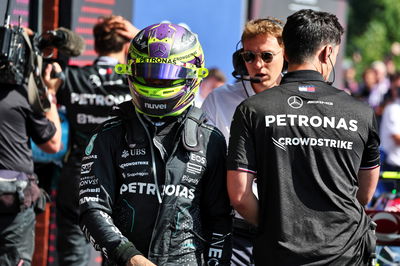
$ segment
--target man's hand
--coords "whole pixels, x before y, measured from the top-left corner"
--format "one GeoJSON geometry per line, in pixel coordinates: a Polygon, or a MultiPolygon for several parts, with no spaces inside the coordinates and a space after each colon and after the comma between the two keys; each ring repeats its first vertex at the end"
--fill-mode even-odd
{"type": "Polygon", "coordinates": [[[143,256],[141,255],[135,255],[127,262],[126,266],[157,266],[154,264],[149,260],[143,256]]]}
{"type": "Polygon", "coordinates": [[[63,81],[62,80],[61,78],[57,77],[54,78],[50,76],[53,70],[55,74],[63,72],[59,64],[55,62],[51,64],[49,64],[47,65],[45,70],[44,73],[43,80],[48,89],[48,93],[56,94],[63,81]]]}
{"type": "Polygon", "coordinates": [[[113,16],[111,20],[109,21],[110,27],[110,29],[114,29],[118,34],[130,40],[134,38],[139,31],[136,27],[132,25],[129,21],[125,19],[121,16],[113,16]]]}
{"type": "Polygon", "coordinates": [[[28,36],[33,36],[34,34],[34,33],[30,28],[24,27],[23,28],[23,29],[26,33],[28,36]]]}

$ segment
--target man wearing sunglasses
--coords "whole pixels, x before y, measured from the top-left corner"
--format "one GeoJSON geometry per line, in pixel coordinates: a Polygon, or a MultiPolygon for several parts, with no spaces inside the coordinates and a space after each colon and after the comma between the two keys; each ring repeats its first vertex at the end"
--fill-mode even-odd
{"type": "MultiPolygon", "coordinates": [[[[237,76],[240,81],[234,84],[228,84],[218,88],[211,92],[203,103],[202,108],[207,114],[208,122],[218,127],[225,136],[226,141],[228,141],[231,122],[236,107],[244,100],[250,96],[263,91],[279,84],[281,77],[284,64],[282,34],[283,24],[279,19],[271,18],[253,20],[246,23],[241,39],[242,49],[238,50],[234,55],[234,65],[237,76]]],[[[231,261],[232,265],[253,265],[252,248],[253,244],[252,241],[256,228],[244,220],[241,216],[236,213],[233,224],[233,252],[231,261]]]]}
{"type": "Polygon", "coordinates": [[[308,9],[299,11],[288,17],[282,35],[285,48],[285,58],[288,62],[288,70],[279,85],[245,100],[236,110],[232,122],[228,156],[228,190],[232,205],[248,221],[259,227],[254,246],[254,253],[256,265],[308,265],[371,265],[375,247],[374,225],[366,214],[363,207],[372,198],[379,176],[379,139],[374,111],[367,105],[331,85],[328,80],[338,55],[343,29],[335,15],[308,9]],[[257,175],[258,199],[252,194],[250,186],[257,175]]]}

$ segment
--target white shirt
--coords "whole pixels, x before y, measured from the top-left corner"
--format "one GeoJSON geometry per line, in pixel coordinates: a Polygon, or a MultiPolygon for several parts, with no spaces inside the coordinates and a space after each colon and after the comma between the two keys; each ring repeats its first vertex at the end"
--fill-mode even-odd
{"type": "Polygon", "coordinates": [[[250,82],[248,81],[244,81],[245,89],[243,86],[242,82],[231,84],[226,84],[213,90],[207,97],[202,104],[201,109],[205,112],[208,119],[208,123],[217,127],[223,134],[228,145],[230,133],[231,120],[232,120],[236,108],[242,101],[255,94],[250,82]]]}
{"type": "Polygon", "coordinates": [[[390,82],[388,78],[385,78],[385,79],[374,86],[373,87],[368,98],[368,102],[370,106],[374,108],[378,106],[383,102],[384,96],[388,91],[390,87],[390,82]]]}
{"type": "Polygon", "coordinates": [[[200,95],[200,91],[198,91],[195,95],[194,101],[194,105],[199,108],[201,108],[202,105],[205,99],[200,95]]]}
{"type": "Polygon", "coordinates": [[[380,128],[381,146],[386,154],[386,163],[396,166],[400,166],[400,146],[396,145],[391,135],[400,134],[400,99],[398,99],[394,102],[385,107],[381,122],[380,128]]]}
{"type": "MultiPolygon", "coordinates": [[[[207,123],[216,126],[223,134],[228,145],[230,133],[230,128],[232,119],[237,106],[244,100],[250,96],[255,95],[255,93],[249,81],[244,81],[243,81],[245,86],[244,88],[242,82],[231,84],[226,84],[213,90],[207,97],[202,104],[201,108],[206,114],[207,119],[208,119],[207,123]]],[[[258,197],[257,185],[253,181],[252,189],[253,193],[258,197]]],[[[235,216],[243,219],[239,214],[235,211],[235,216]]]]}

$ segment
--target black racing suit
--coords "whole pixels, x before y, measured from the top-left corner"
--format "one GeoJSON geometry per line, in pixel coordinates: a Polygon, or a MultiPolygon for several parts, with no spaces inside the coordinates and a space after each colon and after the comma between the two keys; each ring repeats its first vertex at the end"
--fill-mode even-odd
{"type": "Polygon", "coordinates": [[[120,105],[119,117],[108,121],[92,137],[86,149],[82,162],[79,199],[81,215],[79,224],[96,249],[101,250],[111,263],[123,265],[134,255],[142,254],[158,265],[201,265],[205,261],[210,265],[229,265],[231,253],[231,209],[226,188],[226,145],[223,135],[215,128],[207,125],[198,117],[192,114],[201,114],[200,110],[194,107],[181,116],[158,123],[153,123],[144,116],[137,114],[131,101],[120,105]]]}
{"type": "Polygon", "coordinates": [[[80,168],[83,151],[91,135],[93,130],[106,120],[111,118],[110,113],[113,107],[122,102],[131,99],[127,82],[123,76],[114,73],[113,69],[118,60],[108,57],[99,57],[92,66],[78,67],[68,66],[65,70],[65,80],[57,95],[58,102],[66,107],[67,115],[70,127],[69,135],[70,139],[70,147],[66,162],[63,167],[58,186],[57,197],[57,248],[59,263],[61,265],[87,265],[89,261],[90,249],[90,245],[86,240],[78,224],[79,212],[78,199],[80,168]]]}

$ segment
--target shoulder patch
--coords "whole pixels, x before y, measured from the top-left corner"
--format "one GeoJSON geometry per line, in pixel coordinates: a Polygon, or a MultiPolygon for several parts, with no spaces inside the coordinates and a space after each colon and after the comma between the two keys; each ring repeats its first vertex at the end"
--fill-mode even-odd
{"type": "Polygon", "coordinates": [[[108,120],[102,124],[100,131],[103,132],[116,127],[122,124],[122,120],[118,118],[113,118],[115,119],[108,120]]]}
{"type": "Polygon", "coordinates": [[[96,140],[97,134],[94,134],[91,138],[85,150],[85,155],[88,156],[90,155],[93,150],[93,146],[95,145],[93,145],[95,138],[96,140]]]}
{"type": "Polygon", "coordinates": [[[216,127],[205,123],[202,123],[201,126],[202,127],[210,131],[212,131],[210,132],[218,135],[222,137],[224,137],[224,136],[220,130],[216,127]]]}

